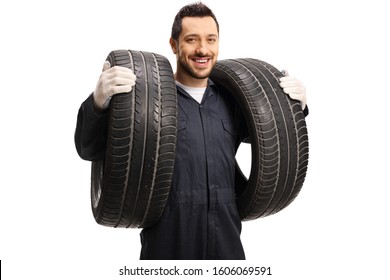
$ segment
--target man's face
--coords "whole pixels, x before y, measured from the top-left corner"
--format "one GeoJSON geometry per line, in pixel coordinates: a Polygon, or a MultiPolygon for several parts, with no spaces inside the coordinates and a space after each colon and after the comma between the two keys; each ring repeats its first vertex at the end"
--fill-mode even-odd
{"type": "Polygon", "coordinates": [[[212,17],[185,17],[182,21],[182,31],[177,42],[171,41],[172,48],[177,57],[177,77],[180,82],[189,82],[194,79],[201,80],[207,79],[217,60],[219,48],[219,37],[216,23],[212,17]]]}

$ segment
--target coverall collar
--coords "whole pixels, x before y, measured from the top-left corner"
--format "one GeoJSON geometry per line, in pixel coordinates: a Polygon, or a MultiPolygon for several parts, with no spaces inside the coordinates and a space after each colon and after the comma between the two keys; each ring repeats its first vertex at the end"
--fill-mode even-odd
{"type": "MultiPolygon", "coordinates": [[[[208,81],[207,88],[206,88],[204,96],[201,103],[203,104],[206,99],[210,97],[214,94],[214,90],[217,90],[217,88],[213,81],[210,79],[208,79],[208,81]],[[213,90],[210,89],[212,88],[213,90]]],[[[186,91],[179,86],[177,86],[178,92],[180,94],[185,97],[189,99],[193,99],[194,100],[186,91]]]]}

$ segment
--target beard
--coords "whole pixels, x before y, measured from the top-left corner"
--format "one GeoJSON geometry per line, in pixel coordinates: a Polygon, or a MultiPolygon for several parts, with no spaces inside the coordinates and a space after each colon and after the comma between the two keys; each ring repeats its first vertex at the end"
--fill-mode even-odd
{"type": "Polygon", "coordinates": [[[179,60],[179,64],[180,68],[184,71],[190,76],[196,79],[203,79],[208,78],[211,72],[214,65],[206,72],[202,71],[202,73],[197,73],[185,60],[180,58],[179,60]]]}

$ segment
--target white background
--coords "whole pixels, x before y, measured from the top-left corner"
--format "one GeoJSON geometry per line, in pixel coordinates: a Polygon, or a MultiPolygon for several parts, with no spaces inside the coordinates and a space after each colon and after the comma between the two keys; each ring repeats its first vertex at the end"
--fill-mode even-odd
{"type": "MultiPolygon", "coordinates": [[[[210,267],[215,264],[271,266],[273,275],[264,279],[390,279],[389,265],[389,142],[389,29],[390,23],[386,1],[225,1],[207,0],[206,4],[215,12],[220,24],[220,58],[254,57],[265,61],[301,79],[307,88],[310,113],[307,122],[310,140],[310,162],[305,184],[298,198],[286,209],[272,216],[243,224],[242,238],[248,261],[242,262],[207,263],[203,262],[179,262],[188,267],[210,267]]],[[[124,279],[118,275],[118,268],[173,264],[161,262],[139,262],[140,242],[138,229],[116,229],[100,226],[94,221],[90,207],[90,163],[79,159],[75,149],[73,139],[78,109],[82,101],[93,91],[104,61],[110,51],[116,49],[130,49],[156,52],[166,56],[175,67],[175,58],[168,45],[171,26],[176,12],[189,1],[20,1],[1,1],[0,8],[1,41],[0,46],[0,119],[1,125],[0,148],[0,255],[3,279],[124,279]]]]}

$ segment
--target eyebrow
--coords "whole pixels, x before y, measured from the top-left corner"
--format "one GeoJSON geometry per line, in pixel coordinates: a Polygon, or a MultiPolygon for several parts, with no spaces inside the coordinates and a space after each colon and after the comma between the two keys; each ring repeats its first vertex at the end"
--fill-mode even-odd
{"type": "MultiPolygon", "coordinates": [[[[184,38],[191,37],[200,37],[200,35],[195,33],[191,33],[193,34],[188,34],[184,36],[184,38]]],[[[207,37],[218,37],[218,35],[216,34],[208,34],[207,37]]]]}

